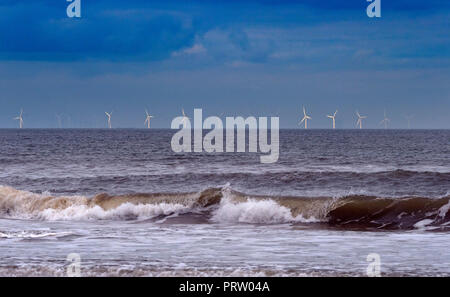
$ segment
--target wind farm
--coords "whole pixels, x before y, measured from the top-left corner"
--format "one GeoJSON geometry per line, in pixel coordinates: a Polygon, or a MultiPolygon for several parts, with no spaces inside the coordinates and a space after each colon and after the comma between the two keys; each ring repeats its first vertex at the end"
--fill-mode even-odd
{"type": "MultiPolygon", "coordinates": [[[[337,108],[333,114],[323,113],[323,116],[330,120],[331,120],[331,125],[321,122],[319,127],[310,125],[313,118],[314,113],[309,113],[304,105],[301,108],[302,114],[297,126],[301,126],[304,130],[313,129],[330,129],[334,130],[338,129],[337,122],[338,113],[340,114],[339,129],[349,129],[353,128],[362,129],[380,129],[379,125],[383,129],[391,128],[391,120],[388,116],[387,110],[383,109],[383,118],[377,125],[372,122],[369,126],[364,122],[369,116],[360,114],[359,110],[356,110],[356,126],[349,125],[349,111],[340,113],[337,108]]],[[[71,116],[66,113],[60,113],[56,112],[54,116],[56,120],[54,125],[50,127],[62,129],[63,128],[101,128],[101,122],[98,116],[93,116],[93,120],[90,121],[91,125],[85,123],[78,119],[72,124],[71,116]]],[[[400,116],[397,123],[402,119],[404,124],[392,129],[411,129],[411,122],[415,115],[409,114],[405,114],[400,116]]],[[[149,113],[148,109],[145,109],[144,127],[147,129],[156,128],[153,124],[154,115],[149,113]]],[[[18,116],[11,118],[19,124],[17,128],[22,129],[24,128],[24,112],[21,108],[18,116]]],[[[109,112],[104,112],[106,119],[106,129],[113,129],[113,111],[109,112]]],[[[185,109],[181,107],[181,124],[186,125],[191,120],[186,113],[185,109]]],[[[282,114],[278,111],[275,116],[281,118],[282,114]]],[[[37,120],[34,118],[34,119],[28,121],[33,123],[37,120]]],[[[224,112],[221,112],[219,118],[223,117],[224,112]]],[[[130,128],[139,128],[135,126],[127,126],[130,128]]],[[[40,128],[38,127],[31,127],[28,124],[28,128],[40,128]]],[[[121,128],[127,128],[126,126],[121,128]]]]}

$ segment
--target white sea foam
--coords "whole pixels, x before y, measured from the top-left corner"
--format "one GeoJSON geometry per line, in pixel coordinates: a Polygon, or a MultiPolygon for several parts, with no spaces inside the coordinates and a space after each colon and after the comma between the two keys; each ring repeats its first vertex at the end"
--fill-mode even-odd
{"type": "Polygon", "coordinates": [[[219,207],[215,212],[212,218],[212,220],[216,222],[245,223],[283,223],[290,222],[294,220],[289,209],[281,206],[271,200],[266,200],[258,201],[250,199],[247,202],[235,203],[227,199],[223,199],[219,207]]]}
{"type": "Polygon", "coordinates": [[[416,223],[414,226],[416,229],[425,230],[427,230],[431,228],[427,225],[429,225],[434,222],[433,220],[429,219],[426,219],[422,220],[416,223]]]}
{"type": "Polygon", "coordinates": [[[245,201],[233,201],[233,199],[229,197],[230,193],[226,188],[224,191],[224,197],[221,201],[218,208],[214,212],[211,220],[215,222],[228,223],[242,223],[265,224],[277,224],[297,222],[311,223],[320,221],[313,217],[309,218],[305,218],[301,215],[294,217],[292,214],[290,209],[277,203],[271,199],[256,200],[256,199],[249,198],[245,201]]]}
{"type": "Polygon", "coordinates": [[[162,215],[167,215],[184,211],[188,209],[185,205],[177,204],[162,203],[156,204],[140,204],[124,203],[116,208],[108,210],[105,210],[99,206],[90,207],[85,205],[72,206],[64,209],[45,209],[37,215],[39,219],[43,219],[52,221],[55,220],[115,220],[138,219],[144,219],[153,218],[162,215]]]}
{"type": "Polygon", "coordinates": [[[68,232],[52,232],[32,231],[21,231],[19,232],[0,232],[0,238],[9,239],[17,238],[24,239],[33,239],[37,238],[54,237],[59,237],[69,235],[72,233],[68,232]]]}
{"type": "Polygon", "coordinates": [[[245,201],[237,202],[232,199],[233,196],[230,184],[226,184],[222,189],[223,198],[220,203],[218,209],[215,210],[211,219],[213,222],[232,223],[285,223],[295,221],[289,209],[278,204],[274,201],[269,199],[263,200],[248,199],[245,201]]]}
{"type": "Polygon", "coordinates": [[[438,214],[441,218],[445,218],[446,215],[450,209],[450,200],[448,203],[443,206],[439,209],[439,214],[438,214]]]}
{"type": "Polygon", "coordinates": [[[66,220],[125,219],[144,219],[181,212],[188,210],[191,207],[184,205],[175,203],[139,204],[135,204],[127,202],[123,203],[112,209],[104,209],[98,205],[93,205],[89,204],[89,198],[82,196],[60,197],[51,197],[45,194],[38,194],[14,189],[10,187],[0,186],[0,208],[6,216],[19,218],[48,220],[52,221],[57,220],[66,220]]]}

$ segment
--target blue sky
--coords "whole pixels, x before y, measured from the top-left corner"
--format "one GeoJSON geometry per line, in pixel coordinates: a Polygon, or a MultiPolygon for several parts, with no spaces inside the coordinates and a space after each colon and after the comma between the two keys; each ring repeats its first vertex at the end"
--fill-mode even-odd
{"type": "Polygon", "coordinates": [[[183,106],[189,115],[195,107],[204,109],[204,115],[255,116],[279,115],[281,127],[296,127],[303,104],[314,119],[309,123],[312,128],[327,128],[332,123],[324,116],[338,109],[337,128],[351,128],[355,126],[355,109],[368,116],[365,126],[371,128],[378,128],[385,108],[394,128],[404,128],[408,124],[403,115],[414,114],[413,128],[450,128],[450,1],[381,0],[382,18],[369,19],[365,12],[368,2],[362,0],[294,1],[150,1],[82,0],[82,16],[79,20],[66,17],[66,7],[69,3],[63,0],[0,0],[0,127],[10,128],[18,125],[12,119],[23,107],[26,128],[57,127],[56,114],[62,115],[64,127],[106,127],[105,111],[113,111],[113,127],[144,127],[145,107],[154,115],[153,127],[167,128],[183,106]]]}

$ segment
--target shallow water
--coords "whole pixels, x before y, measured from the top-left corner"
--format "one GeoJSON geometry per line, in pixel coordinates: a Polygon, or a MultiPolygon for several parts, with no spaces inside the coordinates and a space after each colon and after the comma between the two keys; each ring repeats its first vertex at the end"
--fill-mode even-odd
{"type": "Polygon", "coordinates": [[[284,225],[188,224],[157,224],[146,222],[104,221],[96,222],[32,222],[1,220],[2,233],[11,234],[9,238],[0,237],[0,275],[65,275],[68,263],[65,259],[69,253],[79,253],[81,257],[81,275],[174,276],[334,276],[342,275],[364,276],[368,265],[367,254],[376,253],[381,256],[381,271],[383,275],[404,276],[423,276],[450,275],[449,233],[431,233],[422,231],[394,232],[366,232],[300,228],[284,225]]]}

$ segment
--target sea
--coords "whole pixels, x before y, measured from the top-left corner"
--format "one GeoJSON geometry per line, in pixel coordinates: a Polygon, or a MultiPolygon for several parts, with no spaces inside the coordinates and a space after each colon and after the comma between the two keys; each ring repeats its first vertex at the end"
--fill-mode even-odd
{"type": "Polygon", "coordinates": [[[175,131],[168,129],[0,129],[0,276],[66,276],[73,268],[75,254],[80,276],[367,276],[376,263],[381,276],[450,276],[450,130],[280,130],[278,163],[264,164],[260,162],[261,153],[174,153],[171,148],[171,139],[175,131]]]}

